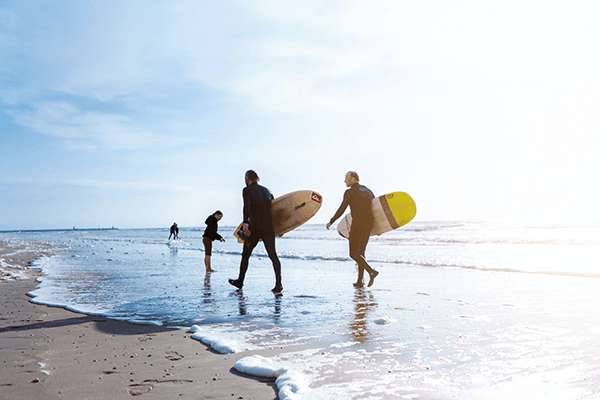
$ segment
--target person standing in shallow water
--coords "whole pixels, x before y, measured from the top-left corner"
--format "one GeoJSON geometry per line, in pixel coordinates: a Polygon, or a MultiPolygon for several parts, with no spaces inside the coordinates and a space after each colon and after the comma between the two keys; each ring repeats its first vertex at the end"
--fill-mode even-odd
{"type": "Polygon", "coordinates": [[[222,217],[223,215],[221,211],[218,210],[206,218],[205,223],[207,226],[204,232],[203,237],[203,242],[205,250],[205,262],[206,272],[215,272],[211,267],[212,243],[214,240],[218,240],[224,243],[225,239],[222,236],[218,234],[218,222],[222,217]]]}
{"type": "Polygon", "coordinates": [[[242,288],[248,267],[250,256],[261,238],[273,266],[276,281],[275,286],[271,291],[278,293],[283,290],[281,279],[281,265],[276,253],[275,242],[275,236],[272,219],[271,208],[271,202],[274,198],[270,191],[265,187],[258,184],[260,179],[257,173],[253,170],[248,170],[245,175],[245,182],[246,186],[242,193],[244,202],[243,211],[243,223],[242,228],[246,237],[243,246],[239,275],[237,279],[229,279],[230,284],[240,289],[242,288]]]}
{"type": "Polygon", "coordinates": [[[358,277],[357,281],[354,285],[357,287],[363,287],[363,278],[365,269],[369,273],[370,279],[368,285],[369,287],[373,285],[375,277],[379,274],[377,271],[370,267],[365,258],[366,247],[368,243],[370,234],[373,228],[373,220],[371,204],[374,196],[370,189],[360,184],[358,174],[354,171],[350,171],[346,173],[345,181],[346,185],[349,189],[345,191],[342,203],[337,211],[326,226],[327,230],[342,215],[348,206],[350,206],[352,221],[349,236],[349,242],[350,256],[358,265],[358,277]]]}
{"type": "Polygon", "coordinates": [[[176,223],[174,223],[170,228],[170,234],[168,240],[172,239],[171,238],[172,235],[174,239],[178,239],[178,235],[179,229],[176,223]]]}

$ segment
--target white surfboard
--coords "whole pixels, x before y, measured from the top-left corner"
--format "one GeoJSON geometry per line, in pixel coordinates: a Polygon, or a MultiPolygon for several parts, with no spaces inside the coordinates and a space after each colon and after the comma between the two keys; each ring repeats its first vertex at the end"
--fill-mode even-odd
{"type": "MultiPolygon", "coordinates": [[[[372,210],[374,222],[373,230],[371,231],[370,236],[379,235],[398,228],[405,225],[415,217],[416,213],[416,205],[411,196],[403,192],[394,192],[377,197],[372,200],[372,210]]],[[[337,230],[342,237],[348,238],[352,220],[351,214],[347,213],[343,218],[338,225],[337,230]]]]}
{"type": "MultiPolygon", "coordinates": [[[[271,204],[271,211],[273,219],[273,225],[276,236],[281,236],[302,225],[315,215],[320,208],[322,203],[322,196],[315,191],[307,190],[301,190],[281,196],[273,200],[271,204]]],[[[234,235],[240,243],[246,239],[241,229],[242,223],[234,230],[234,235]]]]}

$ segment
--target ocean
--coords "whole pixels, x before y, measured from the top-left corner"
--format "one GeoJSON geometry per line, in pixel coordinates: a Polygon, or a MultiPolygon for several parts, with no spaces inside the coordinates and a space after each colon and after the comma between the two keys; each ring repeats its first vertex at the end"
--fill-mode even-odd
{"type": "Polygon", "coordinates": [[[277,239],[277,250],[282,264],[283,294],[273,295],[274,273],[261,243],[253,254],[243,290],[235,290],[226,280],[237,277],[242,247],[232,235],[233,227],[218,227],[226,241],[213,243],[212,274],[205,273],[202,239],[204,228],[180,228],[179,240],[168,240],[168,228],[2,232],[0,238],[25,242],[41,242],[60,246],[59,255],[39,258],[32,266],[45,272],[36,290],[30,293],[34,302],[141,324],[154,324],[192,330],[191,340],[199,340],[221,353],[264,350],[265,356],[255,354],[242,359],[232,367],[252,375],[277,377],[280,399],[452,399],[600,399],[600,274],[600,225],[462,221],[414,222],[378,237],[372,237],[366,252],[369,263],[381,273],[371,288],[354,289],[357,268],[348,255],[348,241],[323,225],[307,224],[277,239]]]}

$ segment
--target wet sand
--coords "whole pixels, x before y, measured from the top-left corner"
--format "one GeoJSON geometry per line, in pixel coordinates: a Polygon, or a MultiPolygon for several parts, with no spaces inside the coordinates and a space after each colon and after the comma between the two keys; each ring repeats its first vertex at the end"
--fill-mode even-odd
{"type": "MultiPolygon", "coordinates": [[[[0,399],[121,399],[141,396],[145,398],[245,399],[277,399],[274,382],[240,374],[232,369],[237,360],[258,354],[268,359],[262,364],[288,368],[295,377],[287,382],[306,384],[295,398],[346,400],[350,398],[394,399],[398,398],[498,400],[515,399],[588,400],[600,398],[600,347],[597,339],[600,332],[600,295],[598,278],[496,271],[478,271],[461,268],[429,268],[405,265],[401,269],[378,264],[381,274],[375,287],[368,290],[351,289],[347,261],[343,268],[328,268],[325,275],[320,263],[287,260],[290,281],[301,282],[292,272],[311,275],[315,292],[295,288],[286,294],[285,314],[297,311],[300,319],[290,326],[321,330],[319,334],[309,333],[309,340],[286,339],[286,329],[267,330],[260,350],[227,355],[218,354],[199,341],[190,338],[191,332],[148,325],[130,324],[31,303],[26,294],[35,288],[35,280],[0,280],[0,356],[0,399]],[[320,305],[316,301],[335,298],[320,305]]],[[[15,249],[3,249],[0,238],[0,260],[7,264],[26,265],[27,257],[15,249]]],[[[283,314],[276,302],[264,302],[261,313],[278,318],[283,314]]],[[[239,299],[239,315],[247,313],[245,298],[230,294],[234,308],[239,299]]],[[[265,273],[262,281],[255,279],[252,284],[263,287],[273,276],[265,273]]]]}
{"type": "MultiPolygon", "coordinates": [[[[249,356],[254,352],[224,355],[216,353],[200,342],[190,339],[191,332],[147,325],[139,325],[71,312],[61,308],[32,304],[27,293],[36,288],[35,276],[40,272],[27,270],[30,279],[0,280],[0,296],[2,300],[0,315],[0,400],[29,399],[129,399],[133,396],[150,399],[181,398],[206,399],[277,399],[276,388],[273,381],[246,376],[232,369],[238,359],[249,356]]],[[[15,252],[15,247],[5,242],[0,242],[0,258],[11,265],[25,266],[32,260],[49,252],[48,247],[25,253],[15,252]]]]}

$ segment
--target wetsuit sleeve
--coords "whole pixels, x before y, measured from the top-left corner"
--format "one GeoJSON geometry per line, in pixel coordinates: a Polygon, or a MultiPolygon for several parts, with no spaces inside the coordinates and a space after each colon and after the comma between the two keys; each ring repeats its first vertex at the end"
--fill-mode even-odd
{"type": "Polygon", "coordinates": [[[243,190],[243,200],[244,204],[243,209],[243,222],[245,223],[249,223],[250,219],[250,213],[251,199],[249,190],[245,187],[243,190]]]}
{"type": "Polygon", "coordinates": [[[330,223],[333,224],[344,212],[348,206],[349,205],[350,195],[350,189],[349,189],[344,193],[344,197],[342,203],[333,217],[331,218],[330,223]]]}

